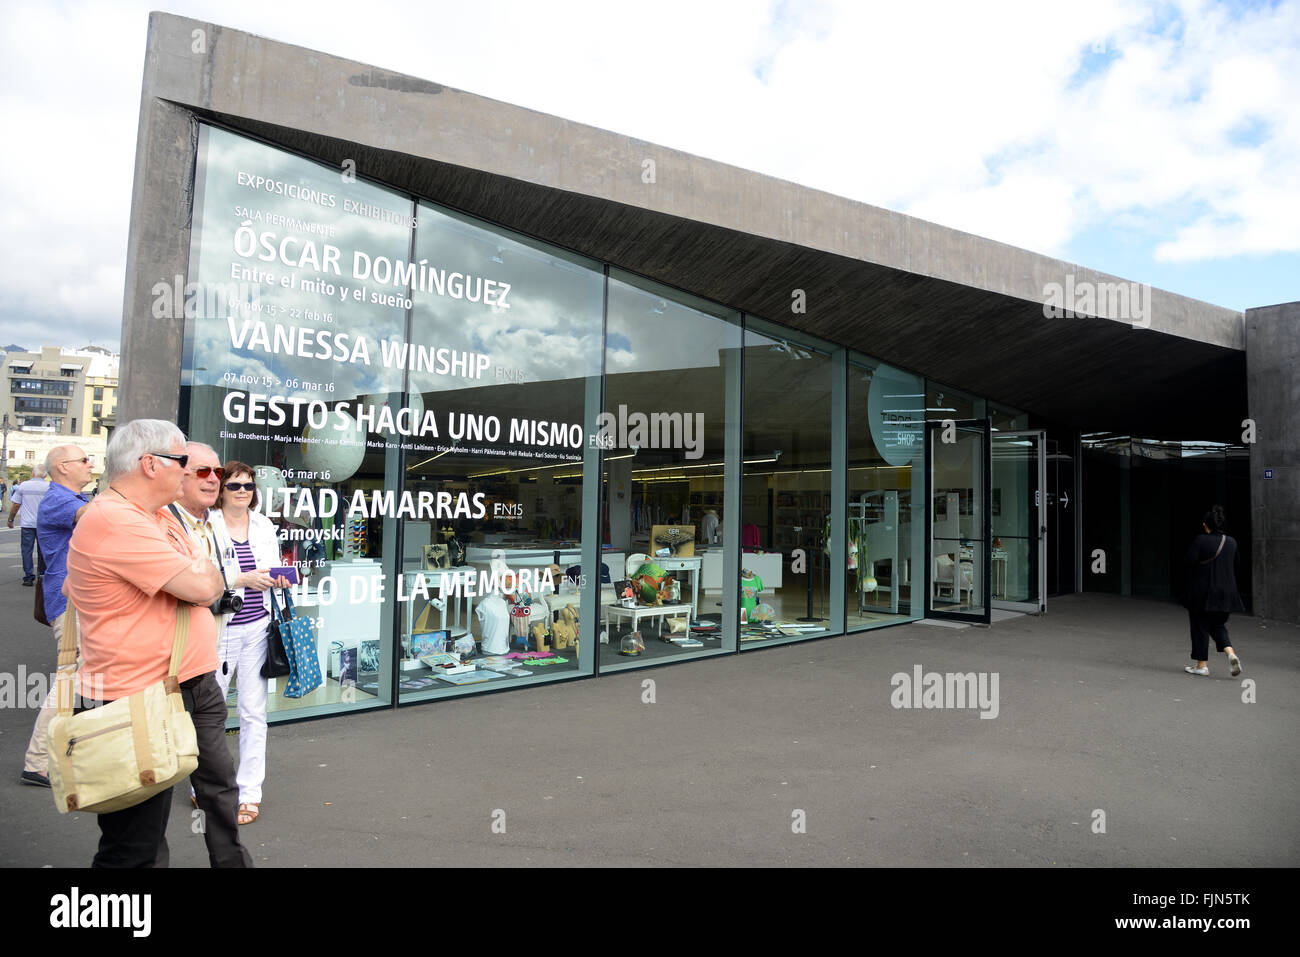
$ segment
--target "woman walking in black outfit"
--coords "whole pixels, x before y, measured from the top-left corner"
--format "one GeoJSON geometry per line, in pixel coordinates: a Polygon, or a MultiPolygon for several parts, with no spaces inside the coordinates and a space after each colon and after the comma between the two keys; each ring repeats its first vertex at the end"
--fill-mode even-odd
{"type": "Polygon", "coordinates": [[[1203,517],[1204,534],[1198,534],[1188,551],[1186,561],[1190,567],[1185,601],[1189,616],[1193,665],[1185,668],[1186,673],[1208,677],[1208,641],[1213,636],[1217,650],[1227,655],[1231,675],[1235,677],[1241,673],[1241,661],[1228,641],[1226,622],[1230,613],[1246,611],[1237,589],[1235,572],[1238,556],[1236,540],[1224,533],[1225,517],[1223,508],[1215,504],[1203,517]]]}

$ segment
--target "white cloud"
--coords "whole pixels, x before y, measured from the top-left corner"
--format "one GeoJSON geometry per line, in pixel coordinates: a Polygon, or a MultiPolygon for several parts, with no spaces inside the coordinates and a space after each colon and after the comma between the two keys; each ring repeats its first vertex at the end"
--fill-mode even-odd
{"type": "MultiPolygon", "coordinates": [[[[420,77],[798,182],[1056,256],[1082,231],[1136,223],[1162,260],[1189,262],[1300,249],[1300,110],[1300,4],[1246,10],[1195,0],[1169,5],[1124,0],[979,4],[669,2],[629,5],[601,3],[279,3],[197,0],[170,5],[177,12],[420,77]],[[1110,57],[1097,71],[1075,76],[1096,43],[1110,57]]],[[[9,3],[0,48],[0,103],[9,133],[0,161],[0,229],[8,239],[0,268],[0,341],[36,334],[70,343],[114,338],[119,325],[148,2],[116,3],[9,3]]]]}

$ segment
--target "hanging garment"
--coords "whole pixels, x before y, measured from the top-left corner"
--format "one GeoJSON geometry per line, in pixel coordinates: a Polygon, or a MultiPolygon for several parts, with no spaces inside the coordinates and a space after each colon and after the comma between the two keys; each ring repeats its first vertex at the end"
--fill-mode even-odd
{"type": "Polygon", "coordinates": [[[701,524],[702,541],[706,544],[715,544],[717,541],[717,534],[719,523],[719,519],[715,511],[711,509],[704,514],[701,524]]]}

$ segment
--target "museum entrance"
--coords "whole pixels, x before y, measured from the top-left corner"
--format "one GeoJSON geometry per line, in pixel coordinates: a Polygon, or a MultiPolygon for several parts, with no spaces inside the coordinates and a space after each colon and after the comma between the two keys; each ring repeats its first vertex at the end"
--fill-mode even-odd
{"type": "Polygon", "coordinates": [[[990,507],[992,538],[990,551],[992,604],[994,608],[1035,613],[1045,612],[1049,539],[1047,519],[1046,472],[1046,433],[1040,430],[993,431],[991,441],[991,471],[992,485],[990,507]]]}

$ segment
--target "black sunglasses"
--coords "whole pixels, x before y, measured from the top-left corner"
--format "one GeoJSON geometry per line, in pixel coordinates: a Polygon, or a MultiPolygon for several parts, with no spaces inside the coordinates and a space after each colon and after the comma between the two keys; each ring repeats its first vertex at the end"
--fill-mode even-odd
{"type": "Polygon", "coordinates": [[[194,470],[194,474],[200,478],[207,478],[211,475],[215,475],[219,480],[224,477],[225,471],[223,467],[197,466],[194,470]]]}
{"type": "Polygon", "coordinates": [[[226,483],[225,488],[231,492],[240,491],[253,492],[256,488],[255,482],[245,482],[243,483],[235,482],[226,483]]]}
{"type": "MultiPolygon", "coordinates": [[[[168,459],[177,462],[182,469],[186,468],[189,460],[188,454],[177,454],[158,452],[144,453],[159,458],[168,459]]],[[[140,456],[141,460],[144,455],[140,456]]]]}

